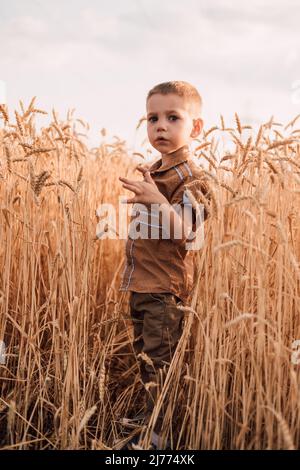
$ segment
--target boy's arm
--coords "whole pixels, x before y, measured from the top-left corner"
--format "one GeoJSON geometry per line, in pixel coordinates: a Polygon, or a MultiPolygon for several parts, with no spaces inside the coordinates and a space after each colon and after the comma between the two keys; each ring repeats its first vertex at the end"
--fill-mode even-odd
{"type": "Polygon", "coordinates": [[[196,221],[197,211],[196,207],[201,210],[203,210],[203,221],[206,221],[209,216],[211,211],[210,202],[211,202],[210,187],[207,180],[200,172],[196,177],[187,178],[184,184],[180,185],[174,193],[171,198],[171,205],[178,204],[182,207],[186,205],[192,207],[193,217],[193,223],[196,221]]]}
{"type": "Polygon", "coordinates": [[[181,184],[173,194],[171,198],[171,205],[177,205],[181,208],[183,216],[183,221],[188,231],[186,233],[189,238],[183,237],[179,242],[184,241],[193,242],[196,238],[197,232],[198,234],[199,225],[206,221],[209,216],[211,211],[210,202],[211,202],[210,187],[207,180],[201,171],[198,174],[191,177],[186,178],[183,184],[181,184]],[[185,220],[185,207],[187,210],[187,224],[185,220]]]}

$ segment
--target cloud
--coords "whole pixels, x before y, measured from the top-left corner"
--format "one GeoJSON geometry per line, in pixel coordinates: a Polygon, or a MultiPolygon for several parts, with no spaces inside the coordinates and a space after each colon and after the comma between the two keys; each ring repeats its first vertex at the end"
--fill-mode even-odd
{"type": "Polygon", "coordinates": [[[27,39],[32,38],[46,34],[48,30],[47,24],[44,20],[27,15],[25,16],[21,16],[11,19],[3,25],[3,21],[2,19],[1,35],[7,38],[18,37],[27,39]]]}
{"type": "Polygon", "coordinates": [[[56,0],[29,0],[22,2],[12,0],[4,3],[0,23],[0,78],[7,82],[9,100],[14,104],[18,98],[29,99],[37,93],[43,107],[56,106],[62,113],[69,107],[75,106],[81,116],[96,126],[103,126],[128,136],[144,112],[145,95],[149,88],[162,81],[180,79],[189,81],[203,91],[207,116],[212,119],[221,112],[244,108],[250,117],[278,109],[295,111],[288,99],[292,82],[300,78],[299,35],[298,21],[300,4],[295,1],[267,0],[253,0],[249,4],[226,0],[203,1],[195,0],[150,0],[102,1],[70,0],[63,2],[56,0]]]}

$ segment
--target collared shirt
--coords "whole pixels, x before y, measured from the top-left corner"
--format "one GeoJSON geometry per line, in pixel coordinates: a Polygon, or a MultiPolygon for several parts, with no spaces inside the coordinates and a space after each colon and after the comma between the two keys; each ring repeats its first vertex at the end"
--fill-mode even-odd
{"type": "MultiPolygon", "coordinates": [[[[121,291],[130,291],[148,293],[160,293],[167,292],[172,293],[179,297],[184,303],[188,301],[193,282],[194,264],[194,251],[186,249],[185,243],[176,243],[171,239],[163,238],[161,230],[158,237],[151,238],[150,230],[155,230],[156,226],[161,228],[160,224],[153,223],[153,217],[150,218],[150,224],[146,216],[141,223],[147,224],[150,237],[146,238],[137,238],[129,234],[126,244],[125,252],[126,252],[125,264],[119,289],[121,291]]],[[[186,202],[190,204],[185,191],[187,185],[192,194],[198,202],[199,191],[208,197],[208,187],[203,178],[204,174],[203,169],[199,167],[193,162],[191,153],[188,144],[184,146],[153,163],[149,170],[152,178],[160,191],[166,198],[170,204],[183,206],[186,202]]],[[[134,209],[138,204],[133,204],[133,214],[130,221],[131,226],[135,218],[140,215],[140,211],[134,209]]],[[[208,213],[204,210],[204,220],[206,220],[208,213]]],[[[195,221],[193,217],[193,227],[195,227],[195,221]]]]}

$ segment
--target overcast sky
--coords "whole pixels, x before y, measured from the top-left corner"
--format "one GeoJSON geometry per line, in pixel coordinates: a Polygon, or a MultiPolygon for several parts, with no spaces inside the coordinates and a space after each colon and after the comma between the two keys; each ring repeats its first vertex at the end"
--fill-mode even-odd
{"type": "MultiPolygon", "coordinates": [[[[229,123],[236,112],[249,124],[267,121],[273,114],[278,121],[286,122],[300,112],[300,99],[295,99],[295,89],[300,87],[300,0],[253,0],[247,4],[237,0],[18,0],[0,0],[0,79],[6,83],[8,106],[15,109],[20,98],[27,103],[36,94],[39,107],[51,112],[52,106],[64,117],[68,108],[76,107],[76,115],[90,123],[90,145],[96,145],[99,141],[101,127],[106,127],[110,135],[117,135],[128,142],[128,146],[134,150],[143,139],[145,128],[135,133],[137,122],[145,113],[145,100],[148,90],[158,83],[171,80],[185,80],[196,86],[203,98],[203,116],[206,129],[218,122],[221,113],[229,123]]],[[[46,125],[48,117],[42,117],[42,123],[46,125]]]]}

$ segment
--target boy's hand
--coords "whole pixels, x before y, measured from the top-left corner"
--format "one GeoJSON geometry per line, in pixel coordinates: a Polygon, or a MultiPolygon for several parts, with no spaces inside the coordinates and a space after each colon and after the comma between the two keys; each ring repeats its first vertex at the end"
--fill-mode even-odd
{"type": "Polygon", "coordinates": [[[139,171],[144,175],[146,171],[148,171],[150,169],[151,165],[151,163],[146,163],[142,164],[144,163],[139,163],[134,169],[134,170],[138,170],[139,171]]]}
{"type": "Polygon", "coordinates": [[[134,181],[123,177],[119,177],[119,180],[123,182],[122,186],[127,189],[128,189],[136,194],[133,198],[122,201],[124,203],[133,203],[152,204],[156,203],[159,204],[164,203],[168,203],[168,201],[162,193],[158,189],[150,174],[149,170],[145,168],[141,168],[137,167],[137,169],[143,173],[144,177],[144,181],[134,181]]]}

